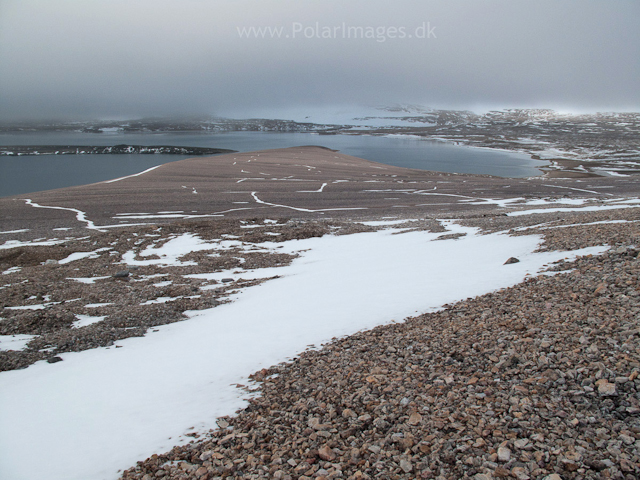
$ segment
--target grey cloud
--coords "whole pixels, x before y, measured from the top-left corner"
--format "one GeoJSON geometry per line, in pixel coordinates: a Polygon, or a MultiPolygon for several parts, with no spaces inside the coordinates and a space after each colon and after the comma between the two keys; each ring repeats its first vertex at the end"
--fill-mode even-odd
{"type": "Polygon", "coordinates": [[[352,2],[322,1],[179,1],[157,0],[94,2],[27,0],[5,0],[0,3],[0,118],[7,120],[26,118],[130,116],[206,113],[230,115],[268,109],[323,105],[413,103],[443,108],[457,108],[523,106],[587,110],[640,110],[640,93],[638,88],[640,39],[636,21],[640,16],[640,3],[632,0],[615,2],[582,0],[553,1],[465,0],[455,2],[358,0],[352,2]],[[281,28],[281,38],[240,38],[238,29],[253,27],[281,28]],[[342,38],[342,27],[378,28],[375,38],[342,38]],[[415,39],[416,28],[428,22],[436,38],[415,39]],[[316,38],[315,31],[326,34],[329,28],[337,38],[316,38]],[[393,38],[402,29],[414,38],[393,38]]]}

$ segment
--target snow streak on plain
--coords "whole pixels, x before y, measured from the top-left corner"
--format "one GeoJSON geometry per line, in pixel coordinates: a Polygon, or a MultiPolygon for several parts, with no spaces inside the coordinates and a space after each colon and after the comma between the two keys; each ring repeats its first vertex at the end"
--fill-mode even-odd
{"type": "MultiPolygon", "coordinates": [[[[117,472],[154,453],[165,451],[184,440],[190,426],[201,432],[214,427],[216,417],[232,414],[246,404],[235,384],[248,384],[247,375],[301,353],[310,344],[318,345],[332,338],[438,309],[441,305],[513,285],[551,262],[579,254],[598,253],[606,248],[592,248],[577,252],[535,252],[541,238],[536,236],[479,235],[476,230],[447,222],[448,233],[466,234],[462,238],[434,241],[443,233],[405,232],[392,228],[378,232],[307,239],[273,244],[280,253],[301,252],[291,265],[277,269],[281,277],[242,291],[232,303],[192,313],[189,320],[160,327],[143,337],[117,341],[118,348],[104,348],[60,355],[65,361],[53,364],[38,362],[27,369],[0,373],[0,471],[4,480],[43,478],[50,480],[97,480],[118,478],[117,472]],[[520,259],[519,264],[503,265],[512,256],[520,259]]],[[[186,234],[162,245],[163,261],[175,260],[192,249],[202,249],[202,242],[186,234]]]]}

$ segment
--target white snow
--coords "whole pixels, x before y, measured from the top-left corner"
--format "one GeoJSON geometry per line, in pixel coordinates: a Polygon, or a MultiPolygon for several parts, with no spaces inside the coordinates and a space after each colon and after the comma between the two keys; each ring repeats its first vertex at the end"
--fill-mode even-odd
{"type": "Polygon", "coordinates": [[[549,208],[515,211],[505,214],[508,216],[518,216],[534,214],[545,213],[568,212],[576,212],[599,211],[630,208],[638,208],[640,205],[625,205],[620,204],[616,205],[600,205],[584,207],[570,208],[549,208]]]}
{"type": "Polygon", "coordinates": [[[90,303],[92,304],[87,304],[83,306],[86,308],[98,308],[104,306],[112,305],[112,303],[90,303]]]}
{"type": "MultiPolygon", "coordinates": [[[[247,375],[296,355],[311,344],[320,345],[330,339],[440,308],[444,304],[509,286],[542,269],[544,264],[578,255],[602,253],[606,247],[571,252],[536,252],[540,236],[510,237],[504,234],[479,235],[476,230],[445,222],[451,233],[466,233],[462,238],[434,241],[440,235],[421,231],[401,233],[396,229],[350,235],[332,236],[279,243],[282,252],[301,253],[289,266],[277,269],[281,277],[242,291],[233,303],[191,313],[189,320],[159,327],[145,337],[117,341],[119,348],[103,348],[60,355],[65,361],[53,364],[39,362],[26,369],[0,373],[0,468],[4,480],[43,478],[50,480],[101,480],[118,478],[117,472],[154,453],[169,450],[188,431],[208,431],[219,416],[230,415],[246,404],[234,384],[247,382],[247,375]],[[511,255],[520,259],[518,264],[502,265],[511,255]],[[32,461],[35,451],[39,461],[32,461]]],[[[203,244],[185,237],[195,250],[203,244]]],[[[170,248],[165,248],[166,257],[175,258],[170,248]]]]}
{"type": "MultiPolygon", "coordinates": [[[[236,269],[202,274],[188,274],[183,276],[186,278],[191,278],[212,281],[214,280],[219,282],[225,278],[231,278],[235,281],[240,280],[251,280],[267,278],[282,275],[284,271],[282,267],[270,267],[252,270],[240,270],[236,269]]],[[[219,287],[221,285],[216,284],[200,288],[205,290],[219,287]]]]}
{"type": "Polygon", "coordinates": [[[158,304],[176,300],[183,297],[158,297],[158,298],[146,301],[139,305],[143,305],[158,304]]]}
{"type": "Polygon", "coordinates": [[[355,207],[336,208],[326,209],[320,209],[314,210],[286,205],[270,203],[262,200],[257,197],[257,192],[252,192],[251,195],[257,203],[281,208],[290,209],[297,211],[309,212],[322,213],[326,211],[352,210],[361,210],[367,208],[355,207]]]}
{"type": "Polygon", "coordinates": [[[67,279],[72,280],[86,284],[93,284],[95,281],[110,278],[110,276],[99,276],[97,277],[70,277],[67,279]]]}
{"type": "MultiPolygon", "coordinates": [[[[586,223],[576,224],[561,225],[549,226],[544,226],[540,228],[541,230],[550,229],[563,228],[567,228],[579,226],[590,226],[595,225],[614,224],[633,223],[640,222],[640,220],[609,220],[607,221],[599,221],[586,223]]],[[[534,225],[530,227],[526,227],[525,229],[536,228],[534,225]]]]}
{"type": "Polygon", "coordinates": [[[0,245],[0,250],[20,247],[27,246],[51,246],[66,242],[66,240],[51,239],[53,240],[31,241],[25,241],[25,242],[14,240],[6,241],[4,244],[0,245]]]}
{"type": "Polygon", "coordinates": [[[106,248],[101,248],[94,251],[84,252],[75,252],[63,259],[58,262],[60,264],[65,264],[74,261],[86,258],[97,258],[99,257],[98,253],[110,250],[112,249],[108,247],[104,247],[106,248]]]}
{"type": "Polygon", "coordinates": [[[17,306],[5,306],[4,308],[12,310],[40,310],[44,309],[48,306],[53,304],[54,303],[50,303],[46,304],[37,304],[33,305],[17,306]]]}
{"type": "Polygon", "coordinates": [[[118,178],[103,182],[104,183],[112,183],[120,181],[126,179],[142,175],[156,169],[162,165],[158,165],[147,169],[138,173],[118,178]]]}
{"type": "Polygon", "coordinates": [[[86,212],[73,208],[54,206],[49,206],[41,205],[32,201],[31,199],[24,199],[27,205],[29,205],[35,208],[53,209],[58,210],[63,210],[70,211],[76,213],[76,219],[81,222],[85,222],[87,224],[85,228],[90,229],[102,231],[99,229],[103,227],[96,227],[93,221],[87,219],[86,212]]]}
{"type": "Polygon", "coordinates": [[[91,316],[87,315],[75,314],[78,320],[72,323],[74,328],[79,328],[93,324],[102,321],[107,316],[91,316]]]}
{"type": "Polygon", "coordinates": [[[171,218],[184,218],[188,216],[188,215],[173,213],[175,214],[140,214],[120,215],[116,218],[121,219],[148,219],[171,218]]]}
{"type": "Polygon", "coordinates": [[[526,205],[534,206],[537,205],[561,204],[576,205],[583,205],[587,200],[583,198],[568,198],[550,199],[542,198],[544,199],[531,200],[524,203],[526,205]]]}
{"type": "Polygon", "coordinates": [[[603,192],[599,192],[592,190],[581,189],[573,187],[568,187],[564,186],[547,184],[543,184],[543,186],[555,188],[565,189],[583,192],[596,194],[601,195],[607,195],[611,196],[614,194],[603,192]]]}
{"type": "Polygon", "coordinates": [[[116,228],[121,228],[134,226],[138,226],[153,225],[149,223],[120,223],[122,224],[110,225],[103,225],[96,228],[97,229],[101,231],[105,229],[116,228]]]}
{"type": "Polygon", "coordinates": [[[21,272],[22,267],[16,266],[12,267],[10,267],[10,268],[2,272],[3,275],[5,275],[19,272],[20,270],[21,272]]]}
{"type": "Polygon", "coordinates": [[[327,183],[323,183],[319,189],[318,190],[306,191],[298,191],[298,193],[322,193],[324,189],[327,185],[327,183]]]}
{"type": "Polygon", "coordinates": [[[36,335],[17,334],[15,335],[0,335],[0,351],[6,351],[10,350],[19,351],[25,349],[27,345],[36,335]]]}
{"type": "Polygon", "coordinates": [[[123,263],[130,265],[169,265],[176,266],[197,265],[197,263],[192,261],[181,262],[179,258],[191,252],[215,249],[216,245],[205,241],[190,233],[186,233],[175,237],[160,246],[149,246],[139,253],[139,257],[147,257],[152,255],[156,255],[161,258],[156,259],[140,260],[135,260],[135,253],[131,251],[126,252],[122,257],[123,263]]]}
{"type": "Polygon", "coordinates": [[[628,205],[635,204],[640,204],[640,199],[636,198],[632,198],[632,199],[628,198],[624,198],[622,199],[614,199],[606,200],[604,201],[608,203],[621,204],[630,204],[628,205]]]}
{"type": "Polygon", "coordinates": [[[390,226],[394,225],[407,223],[409,220],[404,219],[400,219],[398,220],[387,220],[371,221],[367,221],[355,222],[368,226],[390,226]]]}
{"type": "Polygon", "coordinates": [[[465,202],[474,205],[487,205],[494,204],[503,208],[512,208],[518,206],[531,205],[536,206],[562,204],[573,205],[582,205],[589,200],[582,198],[543,198],[531,200],[526,200],[522,197],[516,197],[518,198],[497,199],[485,198],[481,198],[476,201],[466,200],[461,200],[461,202],[465,202]]]}
{"type": "Polygon", "coordinates": [[[161,277],[165,277],[167,275],[164,273],[158,273],[160,274],[143,275],[139,275],[137,278],[130,280],[135,282],[146,281],[149,279],[161,277]]]}

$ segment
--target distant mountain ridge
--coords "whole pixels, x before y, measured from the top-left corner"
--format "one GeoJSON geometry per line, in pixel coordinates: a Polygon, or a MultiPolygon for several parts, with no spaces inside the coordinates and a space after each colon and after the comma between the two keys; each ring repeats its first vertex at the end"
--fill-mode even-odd
{"type": "Polygon", "coordinates": [[[483,114],[478,114],[468,110],[433,109],[417,105],[395,105],[330,113],[304,115],[300,113],[289,118],[254,118],[238,119],[210,116],[183,118],[162,117],[120,121],[32,122],[0,123],[0,132],[21,132],[54,131],[96,133],[126,133],[200,131],[265,131],[288,132],[318,132],[328,130],[363,127],[376,128],[382,127],[423,126],[483,125],[511,123],[516,124],[543,122],[584,124],[594,122],[625,122],[640,123],[640,112],[605,112],[589,114],[576,114],[558,113],[551,109],[515,109],[493,110],[483,114]]]}

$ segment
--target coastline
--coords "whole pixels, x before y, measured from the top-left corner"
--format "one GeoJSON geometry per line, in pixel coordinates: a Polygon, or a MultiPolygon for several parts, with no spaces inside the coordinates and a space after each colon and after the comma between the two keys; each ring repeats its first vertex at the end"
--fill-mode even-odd
{"type": "Polygon", "coordinates": [[[157,154],[180,155],[209,155],[227,153],[234,153],[234,150],[203,147],[180,146],[166,145],[133,145],[121,144],[113,146],[77,145],[24,145],[0,146],[0,156],[46,155],[87,155],[135,154],[150,155],[157,154]]]}
{"type": "Polygon", "coordinates": [[[397,215],[401,209],[404,216],[449,215],[464,211],[491,215],[506,199],[517,204],[542,198],[557,199],[583,197],[606,200],[614,193],[624,196],[636,196],[638,183],[637,176],[615,177],[513,179],[483,175],[457,174],[416,170],[376,163],[318,147],[291,147],[291,148],[219,155],[214,157],[201,157],[167,163],[147,173],[116,182],[105,181],[92,184],[0,198],[0,206],[5,214],[0,221],[0,231],[29,230],[14,237],[17,241],[40,237],[57,227],[75,233],[152,223],[172,222],[179,218],[194,221],[200,219],[280,216],[284,218],[373,218],[397,215]],[[78,221],[79,211],[92,222],[78,221]],[[168,217],[163,212],[177,210],[181,213],[168,217]]]}

